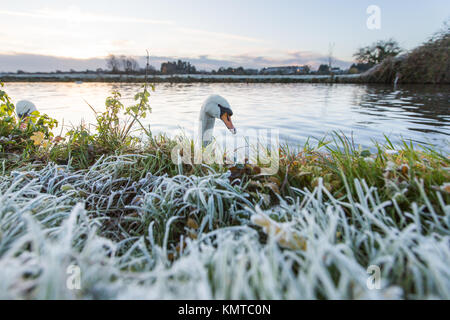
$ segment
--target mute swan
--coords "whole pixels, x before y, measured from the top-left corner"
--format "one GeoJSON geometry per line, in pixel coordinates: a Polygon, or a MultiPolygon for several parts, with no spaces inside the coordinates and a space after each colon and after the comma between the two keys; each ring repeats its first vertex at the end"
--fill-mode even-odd
{"type": "Polygon", "coordinates": [[[200,113],[199,135],[203,146],[207,146],[212,140],[212,136],[215,123],[215,119],[221,119],[232,134],[236,134],[237,131],[232,122],[231,117],[233,113],[230,105],[226,99],[218,95],[212,95],[206,99],[202,106],[200,113]]]}
{"type": "Polygon", "coordinates": [[[33,112],[38,110],[37,109],[36,106],[30,101],[24,100],[20,100],[22,101],[17,102],[16,107],[16,113],[19,118],[24,118],[33,112]]]}

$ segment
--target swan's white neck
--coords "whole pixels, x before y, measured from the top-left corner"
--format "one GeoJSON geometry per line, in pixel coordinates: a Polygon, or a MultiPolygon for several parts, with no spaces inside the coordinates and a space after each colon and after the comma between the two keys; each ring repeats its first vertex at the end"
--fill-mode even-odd
{"type": "Polygon", "coordinates": [[[207,115],[205,115],[200,119],[199,130],[199,136],[201,140],[203,146],[205,146],[211,143],[213,139],[213,134],[215,123],[215,118],[207,115]]]}
{"type": "Polygon", "coordinates": [[[220,109],[219,104],[226,107],[231,109],[229,104],[227,100],[222,97],[218,95],[212,95],[206,99],[202,106],[200,113],[199,134],[199,138],[203,147],[211,143],[213,139],[213,132],[215,124],[215,120],[220,118],[220,109]]]}

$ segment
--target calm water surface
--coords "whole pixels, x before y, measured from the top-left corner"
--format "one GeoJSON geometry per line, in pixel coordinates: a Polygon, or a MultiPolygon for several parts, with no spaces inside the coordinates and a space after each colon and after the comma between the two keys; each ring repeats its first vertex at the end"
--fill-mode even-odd
{"type": "MultiPolygon", "coordinates": [[[[355,142],[364,146],[372,146],[372,140],[384,141],[384,134],[397,143],[401,138],[410,139],[415,143],[436,145],[447,152],[450,152],[450,91],[448,86],[401,86],[395,90],[391,87],[348,84],[327,85],[321,84],[158,84],[151,98],[152,112],[144,124],[150,125],[153,133],[164,132],[174,136],[182,130],[189,135],[196,131],[198,114],[203,101],[211,94],[220,94],[229,100],[234,112],[233,121],[240,134],[249,129],[267,129],[278,130],[281,139],[295,145],[304,143],[308,137],[320,138],[337,130],[353,136],[355,142]]],[[[132,103],[132,97],[140,89],[141,84],[97,83],[8,83],[5,88],[15,102],[22,99],[29,99],[37,105],[39,110],[61,121],[66,125],[78,125],[82,120],[88,123],[95,123],[95,115],[84,100],[88,102],[98,111],[104,110],[104,101],[112,90],[120,90],[126,105],[132,103]]],[[[228,134],[223,125],[217,122],[215,132],[216,137],[228,134]]]]}

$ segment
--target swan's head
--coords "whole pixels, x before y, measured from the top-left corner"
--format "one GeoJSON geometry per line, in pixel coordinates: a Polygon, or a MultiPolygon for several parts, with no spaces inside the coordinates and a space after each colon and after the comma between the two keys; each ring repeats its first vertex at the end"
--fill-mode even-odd
{"type": "Polygon", "coordinates": [[[31,102],[26,100],[21,100],[23,101],[19,101],[16,105],[16,114],[17,114],[19,118],[24,118],[31,114],[32,112],[37,111],[37,109],[35,105],[31,102]]]}
{"type": "Polygon", "coordinates": [[[216,118],[222,120],[225,125],[229,130],[232,134],[236,134],[237,131],[232,122],[231,117],[233,116],[233,112],[230,105],[226,99],[218,95],[211,95],[205,102],[202,109],[201,116],[199,117],[203,118],[205,116],[212,118],[216,118]]]}
{"type": "Polygon", "coordinates": [[[236,134],[238,132],[237,131],[233,124],[231,120],[233,113],[231,109],[226,107],[219,104],[220,112],[220,118],[224,123],[228,129],[229,129],[232,134],[236,134]]]}

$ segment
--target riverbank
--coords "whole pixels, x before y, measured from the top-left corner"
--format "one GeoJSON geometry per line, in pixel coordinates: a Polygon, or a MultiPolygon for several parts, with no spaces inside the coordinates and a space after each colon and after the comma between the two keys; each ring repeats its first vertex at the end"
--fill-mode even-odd
{"type": "MultiPolygon", "coordinates": [[[[171,159],[173,149],[181,142],[190,146],[190,141],[145,133],[143,140],[130,135],[124,126],[112,121],[120,107],[115,93],[107,99],[107,109],[98,119],[96,133],[83,126],[75,127],[65,137],[53,136],[56,123],[44,115],[34,114],[25,125],[15,119],[10,98],[2,90],[0,122],[0,268],[1,298],[12,299],[285,299],[450,299],[449,263],[450,215],[450,160],[447,154],[428,148],[418,149],[407,143],[396,147],[388,140],[374,144],[375,152],[359,148],[351,139],[338,135],[293,149],[283,145],[277,149],[279,170],[271,176],[261,176],[262,163],[198,164],[175,164],[171,159]],[[82,278],[67,286],[67,273],[78,269],[82,278]],[[372,270],[379,270],[381,278],[367,284],[372,270]]],[[[143,116],[140,111],[148,110],[146,89],[137,96],[137,120],[143,116]]]]}
{"type": "Polygon", "coordinates": [[[98,154],[85,169],[75,169],[71,161],[66,165],[34,159],[18,164],[3,153],[3,172],[0,176],[0,222],[3,234],[0,239],[1,297],[11,299],[110,299],[114,298],[187,299],[446,299],[450,297],[448,270],[449,257],[449,160],[434,153],[414,151],[407,147],[396,150],[380,147],[378,154],[370,154],[354,150],[321,152],[316,146],[291,154],[282,149],[280,173],[269,177],[258,176],[258,166],[206,167],[174,166],[168,157],[172,142],[160,137],[154,139],[146,149],[130,154],[98,154]],[[67,269],[80,267],[82,276],[81,290],[71,290],[66,285],[67,269]],[[371,266],[379,267],[381,274],[380,290],[369,290],[367,269],[371,266]]]}
{"type": "Polygon", "coordinates": [[[450,39],[450,27],[448,26],[441,31],[437,33],[427,41],[410,52],[400,56],[387,58],[383,62],[361,75],[361,78],[370,83],[381,83],[388,84],[399,83],[422,84],[450,84],[450,61],[449,57],[450,39]]]}
{"type": "MultiPolygon", "coordinates": [[[[150,76],[146,81],[154,83],[361,83],[360,75],[337,75],[333,76],[327,75],[279,76],[242,76],[220,75],[178,75],[164,76],[150,76]]],[[[128,75],[98,74],[64,73],[62,74],[0,74],[0,80],[4,82],[106,82],[145,83],[146,79],[144,75],[128,75]]]]}

